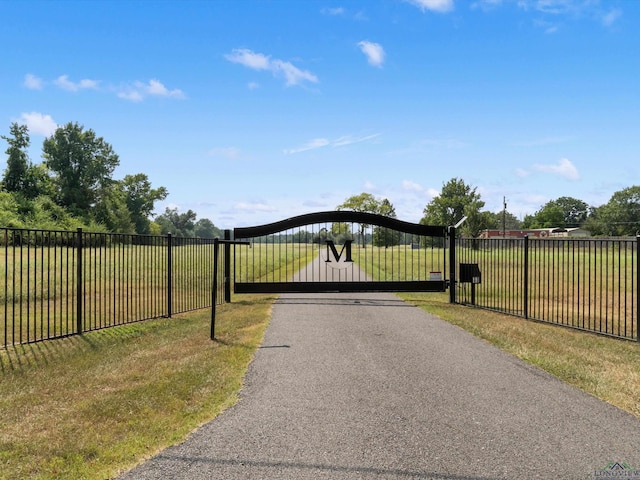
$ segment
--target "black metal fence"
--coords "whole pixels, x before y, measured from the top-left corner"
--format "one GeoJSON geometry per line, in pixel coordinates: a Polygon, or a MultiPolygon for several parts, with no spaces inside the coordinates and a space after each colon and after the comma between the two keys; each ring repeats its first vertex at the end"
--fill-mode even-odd
{"type": "MultiPolygon", "coordinates": [[[[212,306],[214,263],[214,239],[124,234],[88,233],[79,228],[76,232],[1,228],[0,236],[0,347],[78,334],[89,331],[153,318],[170,317],[174,314],[212,306]]],[[[218,285],[221,292],[217,296],[219,303],[224,301],[224,271],[220,268],[218,285]]],[[[219,261],[224,262],[224,251],[219,261]]]]}
{"type": "Polygon", "coordinates": [[[458,239],[456,243],[456,256],[458,268],[458,279],[454,296],[457,302],[537,320],[622,338],[640,341],[638,333],[640,329],[640,298],[637,291],[640,283],[640,237],[630,239],[458,239]],[[463,278],[466,269],[476,264],[481,276],[463,278]]]}

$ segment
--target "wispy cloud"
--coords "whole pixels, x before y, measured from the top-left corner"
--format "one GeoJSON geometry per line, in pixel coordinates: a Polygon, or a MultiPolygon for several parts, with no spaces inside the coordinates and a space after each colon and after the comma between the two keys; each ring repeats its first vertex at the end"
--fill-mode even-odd
{"type": "Polygon", "coordinates": [[[234,209],[249,212],[271,212],[276,210],[276,208],[265,203],[259,202],[239,202],[234,205],[234,209]]]}
{"type": "Polygon", "coordinates": [[[403,180],[402,185],[402,189],[406,191],[419,192],[423,192],[425,188],[421,185],[415,182],[408,180],[403,180]]]}
{"type": "Polygon", "coordinates": [[[440,191],[433,188],[426,188],[420,184],[416,182],[409,180],[402,180],[402,190],[406,192],[410,192],[431,198],[433,198],[440,195],[440,191]]]}
{"type": "Polygon", "coordinates": [[[28,113],[22,113],[18,123],[20,123],[27,126],[31,134],[41,135],[47,137],[53,135],[58,127],[57,123],[52,118],[50,115],[46,115],[38,112],[30,112],[28,113]]]}
{"type": "Polygon", "coordinates": [[[549,173],[563,177],[569,180],[579,180],[579,174],[577,169],[569,159],[563,158],[556,164],[549,165],[541,164],[537,164],[532,167],[535,171],[546,173],[549,173]]]}
{"type": "Polygon", "coordinates": [[[43,80],[35,75],[31,74],[26,74],[23,84],[26,88],[33,90],[42,90],[44,85],[43,80]]]}
{"type": "Polygon", "coordinates": [[[321,9],[321,13],[325,15],[336,16],[340,16],[345,14],[345,9],[342,7],[337,7],[333,8],[325,8],[321,9]]]}
{"type": "Polygon", "coordinates": [[[384,62],[385,58],[385,52],[383,48],[380,44],[372,42],[366,41],[360,41],[358,44],[361,50],[367,58],[368,63],[373,66],[381,68],[384,62]]]}
{"type": "Polygon", "coordinates": [[[412,4],[420,8],[423,12],[427,10],[436,12],[441,13],[445,13],[454,10],[454,0],[406,0],[407,2],[412,4]]]}
{"type": "Polygon", "coordinates": [[[75,92],[82,90],[91,89],[96,90],[99,85],[99,81],[90,79],[83,79],[78,82],[74,82],[69,79],[68,75],[62,75],[55,79],[53,83],[60,88],[68,91],[75,92]]]}
{"type": "Polygon", "coordinates": [[[317,138],[309,141],[301,146],[290,149],[285,149],[284,152],[286,154],[293,154],[315,149],[324,147],[329,145],[332,143],[328,139],[324,138],[317,138]]]}
{"type": "Polygon", "coordinates": [[[293,148],[284,150],[284,154],[293,154],[325,147],[340,147],[363,142],[374,139],[380,136],[380,133],[359,137],[349,135],[340,137],[334,140],[330,140],[326,138],[316,138],[311,140],[300,146],[293,148]]]}
{"type": "MultiPolygon", "coordinates": [[[[566,16],[577,18],[590,18],[600,22],[607,27],[611,27],[622,14],[622,10],[618,8],[604,10],[600,2],[596,1],[580,0],[518,0],[517,6],[526,11],[532,11],[551,16],[559,17],[566,16]]],[[[537,25],[543,27],[547,31],[551,29],[555,30],[552,23],[542,22],[537,25]]]]}
{"type": "Polygon", "coordinates": [[[558,20],[566,17],[576,19],[590,19],[599,22],[606,27],[611,27],[621,17],[623,12],[620,8],[605,9],[603,3],[598,0],[481,0],[477,0],[470,7],[487,11],[493,10],[501,6],[515,4],[521,10],[543,16],[533,20],[533,24],[547,33],[556,33],[562,25],[558,20]]]}
{"type": "Polygon", "coordinates": [[[230,54],[226,54],[225,57],[230,62],[239,64],[251,69],[259,71],[263,70],[270,71],[275,77],[284,77],[287,86],[292,86],[301,84],[305,82],[317,83],[318,79],[316,75],[306,70],[300,69],[289,62],[277,59],[272,59],[268,56],[261,53],[257,53],[247,49],[234,49],[230,54]]]}
{"type": "Polygon", "coordinates": [[[132,84],[121,87],[117,89],[117,97],[134,102],[139,102],[150,96],[171,98],[178,99],[185,99],[184,91],[177,89],[170,90],[159,81],[155,79],[151,79],[148,83],[137,81],[132,84]]]}
{"type": "Polygon", "coordinates": [[[207,152],[209,156],[214,157],[218,157],[230,160],[236,160],[239,156],[240,152],[238,148],[234,147],[217,147],[213,148],[207,152]]]}
{"type": "MultiPolygon", "coordinates": [[[[135,102],[139,102],[148,97],[163,97],[177,99],[182,99],[186,98],[184,92],[179,89],[169,89],[163,83],[156,79],[152,79],[147,82],[137,81],[131,83],[118,86],[107,86],[101,87],[101,81],[92,79],[83,79],[79,81],[72,81],[67,74],[58,77],[50,83],[65,91],[76,92],[83,90],[93,90],[112,93],[118,97],[127,100],[135,102]]],[[[24,84],[26,88],[40,90],[44,88],[46,82],[32,73],[25,76],[24,84]]]]}
{"type": "Polygon", "coordinates": [[[568,136],[564,137],[558,136],[551,136],[549,137],[544,137],[536,139],[516,142],[513,143],[513,146],[520,147],[538,147],[542,146],[555,145],[559,144],[566,143],[573,140],[573,137],[568,136]]]}

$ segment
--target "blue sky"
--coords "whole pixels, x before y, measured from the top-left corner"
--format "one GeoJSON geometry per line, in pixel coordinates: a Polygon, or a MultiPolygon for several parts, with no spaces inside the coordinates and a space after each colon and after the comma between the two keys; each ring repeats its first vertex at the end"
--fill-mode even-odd
{"type": "Polygon", "coordinates": [[[6,136],[13,121],[29,125],[32,140],[31,161],[39,164],[43,139],[69,120],[91,128],[113,146],[121,161],[114,178],[141,172],[148,175],[153,185],[167,187],[170,196],[156,207],[161,214],[166,206],[193,211],[222,228],[261,224],[308,212],[331,210],[351,195],[368,192],[391,201],[400,219],[415,222],[445,182],[456,176],[479,190],[488,210],[500,212],[504,196],[510,212],[521,218],[560,196],[573,196],[595,206],[606,203],[615,191],[640,183],[640,0],[331,0],[35,1],[1,0],[0,132],[6,136]]]}

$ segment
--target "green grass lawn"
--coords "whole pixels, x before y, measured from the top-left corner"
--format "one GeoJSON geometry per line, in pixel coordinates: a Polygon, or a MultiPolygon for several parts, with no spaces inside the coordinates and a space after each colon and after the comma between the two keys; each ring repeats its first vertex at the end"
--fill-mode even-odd
{"type": "Polygon", "coordinates": [[[28,478],[101,479],[110,478],[170,445],[180,441],[191,431],[237,401],[244,374],[269,320],[272,296],[248,296],[217,308],[216,342],[209,340],[210,310],[203,310],[166,319],[153,320],[89,333],[85,335],[15,347],[0,351],[0,479],[24,479],[28,478]]]}

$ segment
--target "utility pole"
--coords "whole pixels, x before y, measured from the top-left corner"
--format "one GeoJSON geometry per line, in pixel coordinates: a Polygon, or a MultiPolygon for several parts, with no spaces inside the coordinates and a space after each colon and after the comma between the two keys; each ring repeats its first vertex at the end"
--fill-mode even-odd
{"type": "Polygon", "coordinates": [[[502,221],[503,227],[503,238],[506,238],[506,210],[507,208],[506,197],[503,196],[503,223],[502,221]]]}

